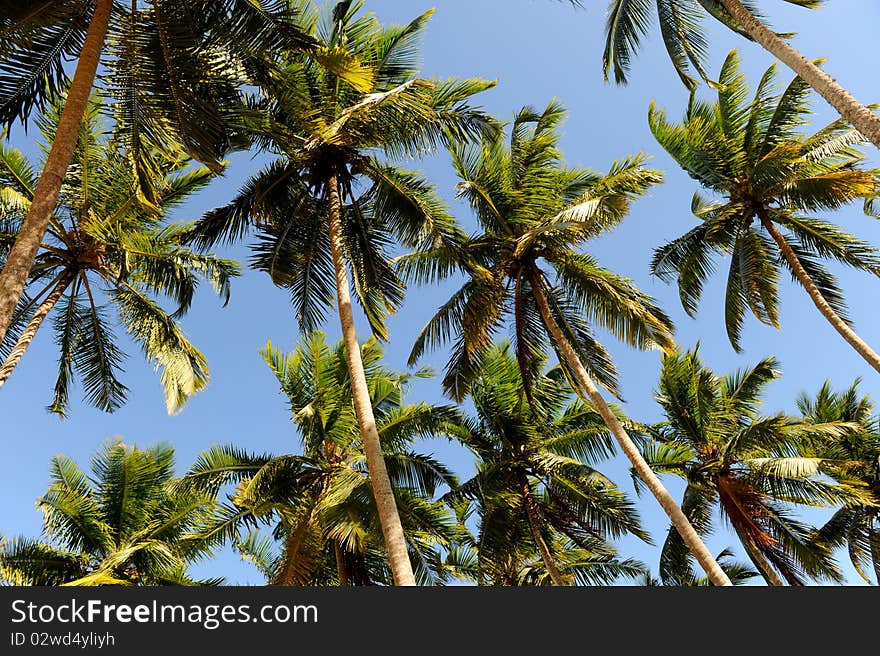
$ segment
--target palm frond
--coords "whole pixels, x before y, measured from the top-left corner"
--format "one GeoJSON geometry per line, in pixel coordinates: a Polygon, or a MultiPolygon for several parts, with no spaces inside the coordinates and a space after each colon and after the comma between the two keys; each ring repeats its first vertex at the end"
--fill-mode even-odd
{"type": "Polygon", "coordinates": [[[160,378],[164,389],[167,409],[170,414],[178,412],[192,395],[204,388],[208,380],[208,366],[203,354],[188,341],[175,321],[141,291],[131,284],[123,283],[115,286],[111,293],[111,298],[119,313],[121,321],[132,338],[140,344],[145,356],[161,370],[160,378]]]}

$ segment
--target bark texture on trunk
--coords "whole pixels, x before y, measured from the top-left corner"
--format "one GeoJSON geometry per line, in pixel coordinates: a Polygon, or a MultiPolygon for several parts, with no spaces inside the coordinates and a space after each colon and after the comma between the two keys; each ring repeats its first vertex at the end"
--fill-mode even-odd
{"type": "Polygon", "coordinates": [[[554,585],[559,586],[567,586],[566,582],[553,557],[540,531],[540,523],[536,515],[531,494],[531,489],[526,478],[524,474],[520,478],[521,491],[523,496],[523,501],[529,524],[532,535],[543,562],[554,585]]]}
{"type": "Polygon", "coordinates": [[[44,320],[60,299],[70,284],[72,280],[68,275],[59,280],[47,298],[39,305],[11,351],[5,362],[0,367],[0,388],[2,388],[11,375],[17,365],[18,365],[44,320]]]}
{"type": "Polygon", "coordinates": [[[798,257],[766,212],[758,211],[759,217],[762,225],[772,237],[797,278],[804,288],[817,308],[833,327],[855,350],[863,359],[877,371],[880,372],[880,356],[837,314],[824,297],[802,265],[798,257]]]}
{"type": "Polygon", "coordinates": [[[855,98],[832,77],[803,55],[760,21],[738,0],[721,0],[722,4],[746,32],[758,43],[797,74],[831,105],[843,118],[851,124],[880,149],[880,117],[855,98]]]}
{"type": "Polygon", "coordinates": [[[59,122],[57,131],[39,181],[29,210],[0,275],[0,341],[4,338],[12,319],[12,315],[23,291],[30,271],[53,212],[77,142],[84,114],[94,82],[110,19],[113,0],[97,0],[72,81],[59,122]]]}
{"type": "Polygon", "coordinates": [[[594,405],[639,476],[656,498],[689,549],[714,585],[719,586],[732,586],[730,579],[721,568],[676,502],[644,459],[619,420],[610,408],[592,381],[576,352],[570,344],[554,318],[543,290],[538,281],[532,280],[532,287],[538,308],[544,323],[569,367],[575,375],[578,383],[594,405]]]}
{"type": "Polygon", "coordinates": [[[333,175],[328,182],[329,210],[329,233],[332,258],[335,271],[337,296],[340,320],[347,356],[356,415],[365,450],[368,470],[395,585],[400,586],[412,586],[416,584],[407,550],[406,541],[393,491],[382,452],[355,327],[349,283],[343,249],[341,211],[341,201],[337,176],[333,175]]]}

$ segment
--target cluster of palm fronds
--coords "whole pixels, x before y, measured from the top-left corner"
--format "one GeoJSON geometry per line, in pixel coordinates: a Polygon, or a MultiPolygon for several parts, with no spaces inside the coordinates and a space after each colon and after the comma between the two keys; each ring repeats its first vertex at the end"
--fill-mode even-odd
{"type": "MultiPolygon", "coordinates": [[[[46,543],[17,537],[1,544],[0,574],[7,583],[39,585],[207,584],[189,577],[187,569],[229,544],[273,585],[374,585],[392,582],[352,401],[351,383],[344,344],[328,345],[322,333],[311,333],[288,355],[269,344],[262,353],[288,402],[300,444],[291,454],[252,454],[235,445],[217,446],[202,454],[183,477],[173,477],[170,445],[143,450],[115,441],[105,444],[93,460],[91,479],[65,456],[52,459],[52,486],[37,502],[44,515],[46,543]]],[[[577,585],[626,584],[706,585],[679,534],[671,528],[661,550],[658,582],[645,563],[620,555],[614,539],[627,535],[652,544],[633,499],[595,467],[614,454],[613,439],[601,416],[573,392],[561,367],[537,362],[528,399],[513,348],[507,343],[489,348],[471,388],[472,411],[405,400],[411,379],[432,376],[429,368],[401,374],[382,365],[382,349],[371,339],[361,350],[380,438],[418,584],[441,585],[456,581],[492,585],[577,585]],[[475,455],[474,475],[462,481],[432,456],[418,451],[434,439],[452,439],[475,455]]],[[[762,394],[779,373],[772,358],[725,377],[707,370],[695,352],[665,356],[656,395],[666,420],[645,426],[624,419],[654,469],[686,480],[682,508],[701,535],[709,534],[718,511],[734,532],[751,563],[736,562],[728,549],[717,560],[736,585],[761,576],[773,585],[844,581],[833,550],[844,545],[857,572],[869,582],[880,572],[880,508],[880,426],[871,401],[854,386],[838,393],[825,384],[815,396],[797,399],[797,415],[761,413],[762,394]],[[797,518],[796,507],[837,508],[830,520],[818,530],[797,518]]]]}
{"type": "MultiPolygon", "coordinates": [[[[623,157],[603,172],[566,166],[558,144],[565,111],[558,101],[520,110],[505,124],[473,104],[491,80],[420,78],[418,54],[430,11],[401,26],[383,26],[361,1],[344,0],[321,10],[306,0],[201,2],[196,10],[176,0],[125,4],[110,0],[60,0],[30,5],[0,0],[0,123],[35,119],[44,138],[42,172],[19,150],[0,143],[0,387],[6,382],[50,313],[60,358],[51,411],[65,414],[74,377],[81,379],[87,401],[110,412],[128,398],[113,317],[160,372],[170,413],[208,382],[208,364],[177,323],[190,308],[201,279],[226,299],[240,265],[209,252],[217,246],[253,237],[251,266],[288,291],[305,340],[288,356],[269,345],[263,355],[288,398],[303,447],[294,455],[255,454],[233,446],[212,448],[181,479],[173,476],[170,446],[144,451],[113,442],[98,452],[91,480],[63,457],[53,461],[53,486],[40,501],[48,542],[3,541],[0,569],[6,581],[39,584],[192,583],[187,566],[229,543],[276,584],[444,583],[454,579],[501,585],[609,583],[622,577],[655,583],[643,564],[619,555],[613,541],[626,534],[650,542],[633,501],[595,467],[619,447],[632,466],[634,481],[655,497],[672,523],[659,563],[660,581],[677,585],[740,583],[758,573],[772,584],[843,580],[833,551],[844,544],[861,577],[880,572],[880,451],[871,402],[852,389],[799,400],[799,416],[761,414],[761,393],[778,374],[773,360],[722,378],[675,345],[672,322],[652,298],[585,251],[589,241],[615,228],[661,176],[641,153],[623,157]],[[451,347],[442,380],[444,392],[460,405],[407,404],[404,396],[411,376],[384,368],[378,342],[389,338],[386,319],[402,306],[406,284],[433,284],[449,278],[461,284],[420,333],[411,351],[410,366],[439,347],[451,347]],[[602,391],[618,396],[618,373],[598,330],[638,349],[664,351],[657,398],[668,420],[644,426],[607,403],[602,391]],[[186,225],[169,222],[171,212],[223,171],[226,153],[247,150],[273,156],[227,204],[186,225]],[[398,163],[446,149],[478,228],[466,233],[426,178],[398,163]],[[465,482],[416,447],[437,436],[455,440],[474,454],[477,472],[465,482]],[[702,541],[720,512],[755,568],[710,553],[702,541]],[[819,530],[794,516],[796,506],[834,507],[833,519],[819,530]],[[331,348],[317,332],[335,303],[344,340],[331,348]],[[687,482],[680,505],[657,476],[676,473],[687,482]],[[352,300],[364,311],[373,337],[359,343],[352,300]],[[73,56],[78,64],[69,82],[62,61],[73,56]]],[[[746,312],[778,329],[780,271],[788,271],[838,333],[879,373],[880,356],[856,333],[828,260],[880,277],[878,250],[817,215],[860,199],[875,214],[879,174],[866,165],[862,145],[880,142],[879,119],[761,23],[754,3],[741,0],[656,0],[661,32],[673,63],[692,95],[681,124],[651,106],[648,122],[657,141],[711,198],[695,194],[691,209],[699,225],[655,252],[652,273],[678,286],[683,306],[693,316],[718,258],[729,258],[724,325],[738,351],[746,312]],[[782,89],[771,67],[751,93],[734,50],[714,81],[705,70],[708,44],[700,22],[704,12],[769,49],[801,76],[782,89]],[[812,134],[804,134],[811,86],[845,116],[812,134]],[[711,104],[692,94],[702,78],[718,92],[711,104]]],[[[608,14],[605,68],[622,83],[656,6],[653,0],[613,0],[608,14]]],[[[813,9],[816,0],[786,0],[813,9]]]]}

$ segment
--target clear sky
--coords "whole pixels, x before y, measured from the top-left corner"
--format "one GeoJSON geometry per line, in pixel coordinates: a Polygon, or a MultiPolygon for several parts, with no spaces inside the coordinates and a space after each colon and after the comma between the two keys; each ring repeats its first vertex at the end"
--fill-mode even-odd
{"type": "MultiPolygon", "coordinates": [[[[666,172],[666,183],[639,202],[618,230],[592,243],[589,249],[606,267],[633,278],[643,290],[655,296],[677,324],[677,339],[685,349],[700,342],[704,362],[721,374],[774,354],[780,361],[784,377],[769,388],[766,411],[794,411],[794,399],[800,391],[814,392],[827,377],[838,389],[863,376],[862,390],[878,398],[877,376],[822,318],[802,290],[785,280],[782,286],[781,333],[748,319],[740,355],[731,350],[723,326],[721,273],[708,286],[696,321],[684,314],[675,289],[649,276],[652,249],[691,228],[690,199],[697,187],[654,142],[646,122],[648,104],[655,99],[674,119],[682,115],[687,99],[656,34],[647,42],[627,88],[605,84],[600,70],[606,0],[589,0],[582,11],[553,0],[376,0],[366,4],[384,22],[405,22],[436,4],[424,44],[424,75],[498,78],[499,85],[479,98],[486,108],[504,120],[525,103],[540,107],[558,97],[570,111],[562,145],[568,164],[606,170],[612,160],[641,150],[654,156],[651,165],[666,172]]],[[[75,389],[69,418],[63,421],[44,411],[51,398],[58,356],[47,324],[0,395],[0,414],[4,419],[0,438],[7,454],[0,490],[4,502],[0,533],[38,535],[42,519],[33,502],[47,488],[49,459],[56,453],[68,454],[86,468],[93,452],[105,438],[119,435],[142,446],[165,440],[176,447],[178,468],[185,471],[198,453],[216,443],[233,443],[254,451],[291,452],[299,445],[274,378],[256,352],[269,339],[289,351],[299,338],[285,292],[272,286],[267,276],[249,271],[235,283],[230,304],[225,309],[205,286],[183,324],[190,338],[206,353],[213,373],[210,385],[177,416],[167,417],[158,378],[130,344],[125,382],[132,391],[128,405],[110,416],[81,403],[81,390],[75,389]]],[[[793,43],[809,58],[827,57],[826,69],[863,102],[880,101],[880,82],[873,45],[880,14],[876,0],[845,0],[812,12],[775,0],[759,2],[778,31],[799,33],[793,43]]],[[[652,395],[658,375],[659,355],[635,352],[609,338],[606,342],[620,370],[626,412],[635,419],[651,422],[662,418],[652,395]]],[[[414,337],[453,286],[436,289],[412,289],[399,313],[391,319],[387,363],[403,370],[414,337]]],[[[835,267],[848,297],[856,327],[868,344],[880,345],[876,296],[880,281],[835,267]]],[[[209,208],[225,203],[258,165],[249,154],[237,154],[225,174],[175,216],[191,220],[209,208]]],[[[773,59],[757,46],[708,23],[712,33],[713,73],[731,47],[739,48],[752,86],[773,59]]],[[[423,168],[466,227],[474,226],[467,208],[453,200],[455,179],[444,155],[409,165],[423,168]]],[[[200,575],[225,575],[230,583],[261,583],[257,571],[228,552],[196,569],[200,575]]],[[[829,217],[874,244],[880,244],[880,225],[854,206],[829,217]]],[[[472,462],[463,450],[439,441],[424,445],[465,478],[472,472],[472,462]]],[[[645,524],[660,546],[669,524],[652,497],[645,495],[639,503],[645,524]]],[[[624,538],[619,544],[624,555],[642,559],[656,572],[659,548],[624,538]]],[[[621,458],[600,465],[600,469],[632,493],[626,461],[621,458]]],[[[730,545],[745,559],[735,539],[720,523],[708,542],[714,553],[730,545]]],[[[409,399],[442,402],[437,380],[417,383],[409,399]]],[[[13,131],[12,144],[34,154],[33,134],[13,131]]],[[[816,98],[816,126],[834,119],[833,111],[816,98]]],[[[440,370],[447,355],[438,351],[424,360],[440,370]]],[[[242,260],[248,256],[246,246],[220,252],[242,260]]],[[[853,584],[860,583],[842,552],[839,559],[853,584]]],[[[334,340],[340,333],[333,315],[324,328],[334,340]]],[[[813,510],[803,516],[818,524],[829,514],[813,510]]],[[[670,490],[680,495],[680,483],[667,477],[670,490]]],[[[787,69],[780,68],[783,81],[791,78],[787,69]]]]}

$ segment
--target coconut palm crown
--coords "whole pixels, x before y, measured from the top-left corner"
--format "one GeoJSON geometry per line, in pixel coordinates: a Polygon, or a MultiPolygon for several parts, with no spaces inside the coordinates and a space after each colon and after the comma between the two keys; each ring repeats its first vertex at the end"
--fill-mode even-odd
{"type": "Polygon", "coordinates": [[[472,206],[480,232],[451,248],[444,244],[399,258],[398,265],[404,276],[421,283],[437,280],[459,272],[468,276],[464,284],[440,309],[421,332],[410,354],[411,365],[427,351],[452,340],[453,350],[442,385],[454,399],[461,400],[478,373],[482,358],[493,346],[493,337],[509,323],[524,384],[530,391],[534,366],[550,345],[535,298],[537,288],[548,300],[552,314],[590,374],[610,390],[617,392],[616,370],[608,353],[595,336],[594,325],[638,348],[671,348],[671,323],[664,313],[629,280],[602,267],[594,257],[580,251],[590,240],[612,229],[627,215],[631,203],[661,181],[661,173],[645,167],[646,156],[638,155],[614,162],[607,174],[565,165],[558,147],[560,126],[566,115],[563,106],[555,100],[539,111],[531,107],[521,108],[510,125],[508,138],[501,132],[477,146],[458,144],[452,150],[453,163],[460,179],[456,192],[472,206]]]}
{"type": "Polygon", "coordinates": [[[546,584],[551,585],[602,584],[641,573],[643,566],[631,559],[619,559],[610,540],[628,534],[650,542],[633,504],[614,483],[594,467],[614,453],[613,439],[600,414],[576,396],[560,366],[547,370],[544,360],[537,363],[530,402],[524,390],[519,367],[509,342],[494,346],[487,354],[469,395],[476,412],[450,425],[449,435],[476,456],[476,473],[444,497],[463,514],[477,514],[477,532],[463,543],[474,550],[473,578],[480,583],[498,585],[546,584]]]}
{"type": "MultiPolygon", "coordinates": [[[[0,355],[5,361],[0,370],[0,386],[6,381],[46,317],[53,315],[55,339],[59,349],[59,366],[50,410],[64,415],[75,375],[81,379],[88,402],[105,411],[115,411],[125,402],[129,389],[120,381],[125,355],[111,322],[114,317],[160,373],[168,412],[178,412],[190,396],[206,386],[209,373],[205,356],[187,339],[178,322],[191,305],[201,280],[208,281],[222,298],[228,302],[231,279],[240,272],[236,262],[196,252],[182,244],[188,225],[168,223],[167,215],[211,181],[211,171],[194,165],[182,153],[157,159],[158,175],[148,179],[154,201],[149,210],[139,201],[140,189],[120,141],[101,118],[99,100],[94,98],[87,111],[73,159],[60,196],[9,332],[0,346],[0,355]],[[159,299],[173,302],[174,310],[163,308],[159,299]]],[[[5,258],[30,207],[38,177],[35,167],[20,151],[0,144],[0,263],[5,258]]],[[[46,143],[50,143],[57,127],[58,107],[37,121],[46,143]]]]}
{"type": "Polygon", "coordinates": [[[841,119],[809,135],[799,132],[809,119],[809,87],[798,77],[782,91],[776,88],[776,67],[768,68],[752,97],[741,69],[739,55],[732,50],[723,65],[719,81],[723,85],[714,103],[691,98],[682,124],[669,123],[664,112],[651,105],[648,121],[653,135],[679,165],[713,197],[695,194],[690,208],[700,223],[683,235],[655,251],[651,271],[666,282],[677,281],[682,305],[689,314],[695,314],[706,282],[718,257],[730,257],[725,296],[725,323],[730,343],[739,351],[745,312],[749,311],[762,323],[779,327],[779,272],[788,271],[805,289],[825,317],[872,366],[880,366],[878,357],[852,330],[841,289],[823,261],[831,260],[880,277],[880,259],[876,249],[815,214],[833,211],[875,191],[875,173],[864,166],[864,156],[858,147],[865,140],[841,119]]]}
{"type": "MultiPolygon", "coordinates": [[[[116,0],[51,0],[36,2],[0,1],[0,125],[10,125],[18,118],[26,124],[34,110],[43,111],[60,98],[63,104],[58,126],[33,195],[33,201],[0,272],[0,340],[4,339],[55,207],[96,80],[100,80],[105,98],[112,99],[111,108],[139,193],[139,200],[149,206],[153,201],[150,179],[157,177],[160,152],[180,148],[218,174],[223,168],[219,159],[228,151],[249,146],[242,128],[238,90],[246,81],[243,63],[271,50],[305,47],[319,57],[315,44],[296,27],[287,1],[259,3],[248,0],[224,0],[190,3],[173,0],[122,1],[116,0]],[[65,63],[75,59],[77,64],[69,84],[65,63]]],[[[341,59],[332,53],[324,53],[335,63],[341,59]]]]}
{"type": "Polygon", "coordinates": [[[811,444],[805,455],[822,458],[824,472],[839,484],[857,488],[864,493],[860,497],[841,507],[820,530],[820,537],[831,545],[845,547],[851,562],[859,576],[867,582],[880,585],[880,420],[875,413],[875,407],[871,399],[860,391],[858,379],[852,386],[836,392],[827,380],[815,395],[802,394],[797,401],[797,407],[806,421],[823,423],[837,421],[856,423],[860,430],[829,440],[811,444]],[[873,570],[873,582],[870,574],[873,570]]]}
{"type": "Polygon", "coordinates": [[[388,338],[384,320],[403,300],[404,287],[388,262],[388,250],[396,240],[411,249],[431,240],[458,237],[452,220],[430,183],[417,173],[389,163],[390,158],[421,156],[454,137],[474,138],[495,125],[487,115],[465,104],[471,96],[495,84],[484,80],[431,80],[419,78],[418,51],[432,9],[404,26],[382,26],[374,14],[360,14],[364,2],[341,2],[322,13],[304,1],[299,9],[300,23],[319,43],[350,53],[371,81],[367,90],[352,87],[317,60],[297,54],[282,55],[269,66],[254,70],[263,88],[262,98],[254,99],[253,127],[259,144],[278,157],[253,176],[230,203],[205,215],[191,235],[194,242],[203,245],[240,239],[253,229],[258,235],[250,265],[269,274],[275,283],[289,290],[301,329],[306,332],[319,328],[333,302],[335,282],[329,231],[331,196],[340,206],[342,247],[354,281],[355,293],[377,337],[388,338]]]}
{"type": "MultiPolygon", "coordinates": [[[[298,452],[274,456],[247,453],[233,446],[217,446],[202,455],[185,477],[185,484],[213,495],[232,483],[237,487],[208,532],[214,541],[232,541],[247,559],[260,564],[270,583],[280,585],[368,585],[392,582],[383,550],[382,534],[367,472],[361,435],[358,428],[344,343],[328,345],[322,332],[308,333],[291,353],[285,353],[270,343],[261,354],[279,382],[301,442],[298,452]],[[272,553],[255,529],[262,524],[270,524],[282,547],[276,558],[266,559],[259,554],[272,553]]],[[[370,339],[361,349],[386,464],[394,489],[417,580],[421,585],[442,584],[447,578],[437,548],[450,546],[458,532],[451,511],[434,497],[440,489],[456,485],[456,479],[447,468],[430,455],[414,450],[416,440],[441,435],[454,413],[450,407],[407,402],[405,397],[412,380],[433,375],[426,367],[407,374],[392,371],[382,363],[383,352],[376,339],[370,339]]]]}
{"type": "Polygon", "coordinates": [[[718,585],[732,584],[669,493],[643,459],[619,418],[610,408],[592,379],[616,393],[616,371],[609,355],[593,333],[594,324],[638,348],[672,348],[671,322],[646,294],[637,289],[631,281],[604,268],[581,248],[591,239],[615,227],[628,213],[631,202],[661,180],[660,174],[645,167],[642,154],[613,163],[608,174],[564,166],[557,144],[564,110],[553,100],[541,113],[527,106],[515,114],[508,141],[501,133],[478,146],[456,145],[451,152],[459,178],[458,194],[470,202],[482,231],[459,245],[446,243],[404,257],[399,261],[405,276],[425,282],[460,272],[467,276],[461,288],[443,305],[419,335],[410,355],[411,364],[426,350],[455,339],[443,382],[445,391],[458,401],[467,393],[493,343],[493,337],[509,320],[523,385],[529,397],[536,365],[551,344],[574,387],[600,414],[623,451],[682,534],[711,579],[718,585]]]}
{"type": "Polygon", "coordinates": [[[92,459],[91,476],[81,470],[72,459],[61,455],[53,457],[50,468],[52,484],[36,505],[42,511],[45,541],[19,537],[0,541],[0,579],[10,585],[218,585],[223,579],[195,580],[187,574],[188,566],[212,555],[209,542],[196,536],[208,524],[215,513],[215,499],[213,495],[177,488],[174,473],[174,451],[168,444],[141,449],[116,439],[103,444],[92,459]]]}
{"type": "MultiPolygon", "coordinates": [[[[774,585],[803,585],[808,578],[841,582],[842,576],[829,547],[818,538],[817,530],[795,518],[790,504],[825,507],[853,502],[861,497],[856,491],[823,478],[823,458],[803,455],[808,445],[849,435],[857,429],[855,424],[840,421],[810,422],[783,413],[763,414],[760,410],[767,386],[780,376],[775,359],[766,358],[753,367],[720,377],[704,366],[696,350],[664,356],[656,398],[665,413],[665,420],[649,429],[654,440],[644,448],[645,458],[657,472],[677,475],[687,481],[681,507],[702,535],[711,531],[716,508],[738,537],[750,559],[768,582],[774,585]]],[[[689,555],[677,532],[670,529],[661,553],[660,574],[665,581],[689,579],[689,555]]]]}

